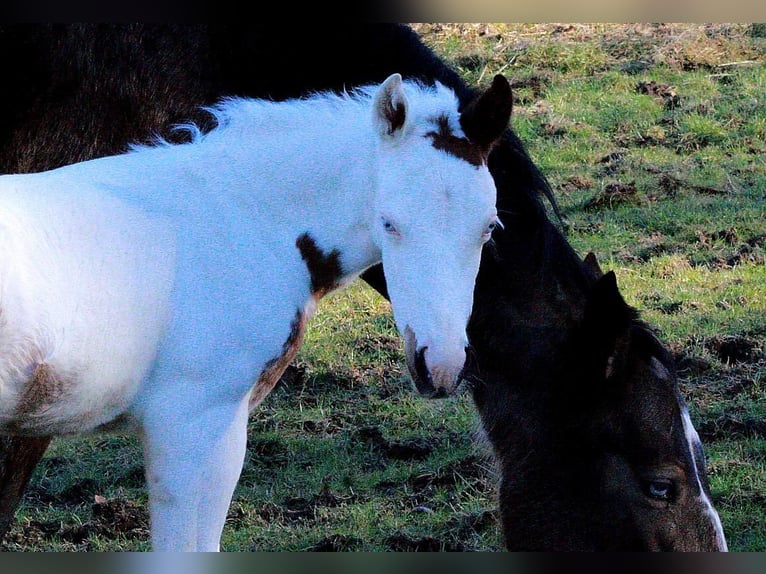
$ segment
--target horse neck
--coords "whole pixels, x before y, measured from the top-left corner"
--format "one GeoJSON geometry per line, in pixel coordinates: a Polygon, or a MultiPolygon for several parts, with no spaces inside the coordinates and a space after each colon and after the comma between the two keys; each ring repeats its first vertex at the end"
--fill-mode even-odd
{"type": "MultiPolygon", "coordinates": [[[[227,194],[235,204],[258,220],[274,227],[279,234],[291,241],[305,234],[323,253],[338,252],[344,277],[354,276],[381,259],[380,250],[373,242],[370,226],[374,198],[377,137],[373,130],[368,106],[347,100],[343,105],[319,107],[315,114],[307,103],[302,115],[282,114],[283,110],[252,110],[247,107],[259,105],[240,101],[241,110],[234,110],[223,129],[209,133],[199,145],[193,169],[213,173],[220,172],[220,165],[226,165],[225,172],[216,179],[217,192],[227,194]],[[254,111],[259,115],[253,119],[246,116],[254,111]]],[[[286,103],[266,105],[287,107],[286,103]]]]}
{"type": "Polygon", "coordinates": [[[489,166],[497,185],[497,209],[505,230],[495,234],[494,246],[489,246],[485,251],[477,280],[469,337],[483,367],[503,372],[507,367],[507,356],[523,356],[525,361],[514,361],[519,365],[513,383],[518,386],[544,386],[548,383],[539,381],[540,373],[551,371],[563,346],[583,312],[589,284],[582,261],[567,242],[561,230],[550,221],[542,199],[550,190],[548,183],[527,154],[519,139],[509,129],[490,156],[489,166]]]}
{"type": "Polygon", "coordinates": [[[576,335],[576,329],[584,313],[589,278],[582,262],[561,233],[550,221],[542,220],[520,229],[509,224],[497,242],[497,254],[486,253],[477,284],[469,336],[479,362],[478,380],[473,384],[473,396],[485,430],[500,458],[514,459],[528,448],[539,448],[547,443],[554,431],[551,411],[561,386],[567,385],[567,376],[562,367],[567,359],[567,350],[576,335]]]}
{"type": "Polygon", "coordinates": [[[512,362],[519,370],[513,384],[540,386],[539,375],[552,369],[565,341],[569,340],[583,315],[589,280],[582,262],[558,229],[546,220],[526,229],[520,229],[511,222],[497,239],[494,254],[491,249],[486,249],[477,281],[469,337],[481,361],[481,367],[502,372],[508,368],[507,356],[521,356],[525,360],[512,362]]]}

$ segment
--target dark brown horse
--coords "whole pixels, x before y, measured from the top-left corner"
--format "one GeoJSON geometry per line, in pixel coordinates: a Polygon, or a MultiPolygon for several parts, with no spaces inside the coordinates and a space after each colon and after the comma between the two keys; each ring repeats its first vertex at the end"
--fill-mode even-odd
{"type": "Polygon", "coordinates": [[[678,387],[673,360],[666,348],[620,295],[613,272],[603,274],[591,253],[582,264],[557,233],[543,225],[536,231],[538,250],[519,255],[511,266],[506,258],[496,260],[497,267],[484,261],[478,292],[495,295],[477,298],[469,335],[480,362],[472,381],[473,396],[486,434],[499,462],[499,502],[506,547],[516,551],[719,551],[727,548],[722,526],[711,501],[702,446],[678,387]],[[568,262],[573,267],[564,273],[561,266],[568,262]]]}
{"type": "MultiPolygon", "coordinates": [[[[475,360],[467,373],[486,434],[496,454],[502,478],[498,493],[504,534],[508,550],[723,550],[726,545],[717,515],[711,505],[702,449],[686,411],[668,351],[622,300],[611,272],[603,275],[596,264],[581,261],[544,209],[543,195],[554,204],[550,187],[510,129],[489,159],[498,190],[498,208],[505,226],[485,251],[475,293],[474,312],[469,329],[475,360]]],[[[0,117],[0,172],[30,172],[121,151],[131,142],[147,142],[157,133],[173,140],[173,124],[194,121],[205,125],[206,118],[198,109],[228,94],[283,99],[313,90],[336,89],[383,79],[394,71],[429,82],[438,80],[454,88],[466,103],[472,94],[457,73],[432,53],[408,27],[395,25],[291,27],[289,43],[280,29],[246,26],[53,25],[0,26],[0,52],[5,77],[0,90],[5,112],[0,117]]],[[[48,445],[48,438],[5,437],[0,448],[0,534],[6,531],[30,475],[48,445]]],[[[375,267],[363,277],[385,295],[382,270],[375,267]]]]}

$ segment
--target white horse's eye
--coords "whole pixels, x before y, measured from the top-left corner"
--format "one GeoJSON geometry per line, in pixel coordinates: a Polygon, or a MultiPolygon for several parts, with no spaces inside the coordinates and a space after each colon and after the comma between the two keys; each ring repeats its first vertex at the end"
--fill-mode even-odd
{"type": "Polygon", "coordinates": [[[484,241],[488,241],[494,231],[498,227],[502,228],[502,224],[500,222],[497,218],[491,221],[487,226],[484,232],[482,237],[484,241]]]}
{"type": "Polygon", "coordinates": [[[385,232],[391,235],[398,235],[399,233],[395,225],[389,220],[383,218],[382,221],[383,228],[385,232]]]}

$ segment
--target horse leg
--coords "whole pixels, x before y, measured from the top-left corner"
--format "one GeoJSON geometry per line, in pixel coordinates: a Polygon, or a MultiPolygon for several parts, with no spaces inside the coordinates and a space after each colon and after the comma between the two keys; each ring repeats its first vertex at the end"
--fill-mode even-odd
{"type": "Polygon", "coordinates": [[[170,413],[158,410],[144,414],[143,432],[153,551],[182,551],[217,550],[228,506],[242,466],[246,431],[248,396],[244,396],[238,404],[227,403],[209,407],[185,409],[170,413]],[[206,547],[198,548],[200,540],[206,547]],[[218,478],[224,482],[212,482],[218,478]]]}
{"type": "Polygon", "coordinates": [[[51,440],[51,437],[0,436],[0,541],[4,538],[11,526],[15,512],[33,472],[46,450],[51,440]]]}
{"type": "Polygon", "coordinates": [[[204,478],[202,498],[199,509],[197,535],[197,550],[207,552],[216,552],[220,550],[220,540],[236,486],[241,475],[246,451],[247,439],[247,426],[249,411],[247,399],[242,404],[233,423],[223,435],[214,449],[207,467],[208,472],[204,478]],[[213,489],[208,485],[217,485],[213,489]]]}

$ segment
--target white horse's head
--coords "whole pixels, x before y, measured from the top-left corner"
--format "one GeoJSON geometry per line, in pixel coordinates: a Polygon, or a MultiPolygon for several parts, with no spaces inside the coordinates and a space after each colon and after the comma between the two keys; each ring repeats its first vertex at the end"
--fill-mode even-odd
{"type": "Polygon", "coordinates": [[[381,249],[384,272],[397,328],[404,338],[408,366],[419,393],[431,397],[447,396],[456,390],[465,363],[467,344],[466,327],[472,308],[474,287],[482,249],[497,224],[495,184],[487,166],[488,153],[508,125],[512,106],[511,88],[503,76],[496,76],[491,87],[460,112],[454,93],[440,85],[432,89],[402,82],[400,74],[394,74],[382,83],[374,97],[374,120],[380,139],[378,174],[373,226],[376,242],[381,249]]]}

